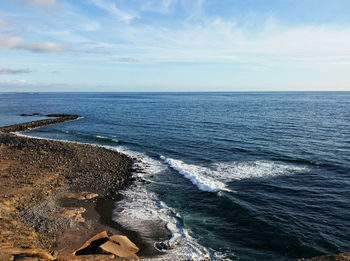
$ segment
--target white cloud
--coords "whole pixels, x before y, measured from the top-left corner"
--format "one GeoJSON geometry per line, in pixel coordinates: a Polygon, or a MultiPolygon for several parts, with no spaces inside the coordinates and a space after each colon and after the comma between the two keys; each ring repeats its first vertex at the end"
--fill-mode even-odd
{"type": "Polygon", "coordinates": [[[201,15],[203,10],[203,6],[206,0],[152,0],[144,0],[141,5],[137,8],[139,12],[145,11],[149,11],[164,14],[171,14],[178,7],[179,7],[187,14],[188,18],[189,19],[197,17],[201,15]]]}
{"type": "Polygon", "coordinates": [[[39,53],[47,53],[62,52],[66,50],[66,47],[63,45],[58,43],[46,42],[40,42],[38,43],[23,43],[19,45],[16,49],[24,50],[39,53]]]}
{"type": "Polygon", "coordinates": [[[0,48],[5,49],[15,49],[22,41],[23,40],[19,37],[0,37],[0,48]]]}
{"type": "Polygon", "coordinates": [[[147,1],[143,1],[142,5],[141,6],[141,10],[146,11],[158,12],[159,13],[168,14],[171,10],[171,8],[180,0],[151,0],[147,1]]]}
{"type": "Polygon", "coordinates": [[[4,27],[8,25],[8,21],[4,19],[0,19],[0,27],[4,27]]]}
{"type": "Polygon", "coordinates": [[[136,25],[128,25],[114,29],[115,35],[114,39],[109,39],[110,43],[116,43],[109,48],[111,52],[117,55],[121,53],[128,57],[136,57],[143,62],[196,62],[219,63],[251,63],[264,66],[276,66],[303,65],[308,64],[314,66],[328,64],[331,60],[335,63],[342,58],[350,58],[350,27],[322,26],[305,26],[283,27],[276,25],[271,25],[271,20],[262,25],[261,29],[253,32],[243,24],[239,26],[233,21],[227,21],[215,19],[201,24],[197,23],[186,23],[175,29],[160,26],[136,25]],[[322,61],[321,57],[328,57],[326,61],[322,61]]]}
{"type": "Polygon", "coordinates": [[[31,73],[32,71],[28,69],[18,69],[2,68],[0,66],[0,75],[15,75],[20,74],[31,73]]]}
{"type": "Polygon", "coordinates": [[[29,5],[44,6],[53,6],[57,4],[57,1],[55,0],[29,0],[29,5]]]}
{"type": "MultiPolygon", "coordinates": [[[[140,68],[146,64],[158,69],[165,63],[164,70],[178,70],[180,66],[169,69],[168,64],[185,63],[195,71],[207,66],[213,68],[222,68],[228,75],[232,69],[233,74],[242,73],[243,77],[247,77],[252,72],[261,75],[269,75],[289,73],[303,77],[310,72],[326,72],[334,76],[350,69],[350,26],[345,24],[341,26],[333,24],[323,25],[302,25],[302,23],[284,26],[275,17],[268,17],[260,23],[253,19],[215,18],[206,16],[204,12],[205,2],[201,0],[144,0],[137,5],[139,0],[86,0],[93,8],[104,10],[93,18],[73,2],[67,1],[60,3],[60,12],[37,19],[33,15],[23,16],[19,22],[23,28],[7,35],[22,35],[22,37],[0,36],[0,49],[26,50],[32,52],[44,52],[48,53],[68,51],[81,54],[59,60],[52,61],[86,68],[98,66],[112,70],[118,68],[140,68]],[[171,12],[181,8],[186,11],[182,14],[184,19],[168,22],[171,12]],[[145,14],[150,11],[168,15],[158,20],[159,14],[145,14]]],[[[0,27],[7,27],[5,20],[0,20],[0,27]]],[[[337,77],[345,80],[346,77],[337,77]]],[[[22,17],[18,13],[16,17],[22,17]]]]}
{"type": "Polygon", "coordinates": [[[23,79],[14,80],[10,79],[12,80],[7,79],[9,80],[1,81],[0,83],[0,87],[3,86],[23,86],[28,85],[28,82],[27,81],[23,79]]]}
{"type": "Polygon", "coordinates": [[[45,81],[28,81],[23,79],[13,80],[8,79],[6,80],[0,81],[0,92],[39,92],[62,91],[70,91],[74,90],[79,91],[84,91],[85,86],[81,86],[77,87],[77,85],[72,85],[64,83],[60,83],[45,81]]]}
{"type": "Polygon", "coordinates": [[[0,37],[0,49],[11,49],[22,50],[39,53],[45,53],[62,52],[68,49],[64,45],[63,44],[50,42],[36,42],[32,43],[23,41],[22,38],[18,37],[0,37]]]}
{"type": "Polygon", "coordinates": [[[115,59],[117,61],[127,63],[137,63],[141,62],[137,59],[132,57],[116,57],[112,58],[115,59]]]}
{"type": "Polygon", "coordinates": [[[117,7],[115,3],[110,1],[100,0],[90,0],[91,3],[97,7],[113,15],[122,21],[128,22],[134,19],[136,16],[130,13],[123,11],[117,7]]]}
{"type": "Polygon", "coordinates": [[[80,25],[80,28],[84,31],[90,32],[97,31],[101,29],[101,25],[98,22],[94,21],[90,21],[92,22],[85,23],[80,25]]]}

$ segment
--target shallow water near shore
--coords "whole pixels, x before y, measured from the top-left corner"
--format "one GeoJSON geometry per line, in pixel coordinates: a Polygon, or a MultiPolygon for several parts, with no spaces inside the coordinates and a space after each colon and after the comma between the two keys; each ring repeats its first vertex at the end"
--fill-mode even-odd
{"type": "Polygon", "coordinates": [[[349,189],[350,157],[350,92],[338,93],[157,93],[72,93],[0,94],[0,126],[27,121],[29,118],[18,119],[20,113],[65,113],[83,115],[83,119],[33,130],[25,135],[97,144],[126,154],[135,159],[136,175],[142,176],[147,182],[123,191],[124,199],[116,204],[112,218],[127,229],[138,231],[148,240],[154,240],[155,244],[164,254],[155,258],[164,260],[209,257],[220,260],[287,260],[324,254],[350,251],[350,193],[349,189]],[[160,243],[152,231],[155,226],[163,226],[172,234],[171,238],[160,243]]]}

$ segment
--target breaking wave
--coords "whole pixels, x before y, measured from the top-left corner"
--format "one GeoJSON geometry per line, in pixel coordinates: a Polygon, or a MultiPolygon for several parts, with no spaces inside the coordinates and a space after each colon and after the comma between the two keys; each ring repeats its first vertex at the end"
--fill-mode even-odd
{"type": "Polygon", "coordinates": [[[195,165],[187,164],[180,160],[176,160],[171,158],[166,158],[163,156],[161,156],[165,163],[188,179],[202,191],[213,192],[219,192],[220,190],[224,190],[229,191],[224,183],[220,182],[221,181],[214,180],[215,176],[209,174],[215,174],[215,172],[207,168],[195,165]]]}
{"type": "Polygon", "coordinates": [[[266,178],[283,175],[298,174],[308,172],[309,169],[307,167],[271,161],[261,161],[239,162],[221,162],[213,164],[209,167],[198,166],[198,165],[184,163],[183,161],[161,156],[161,159],[171,168],[175,170],[189,180],[201,190],[209,192],[216,192],[223,191],[234,192],[227,188],[226,182],[251,178],[266,178]]]}

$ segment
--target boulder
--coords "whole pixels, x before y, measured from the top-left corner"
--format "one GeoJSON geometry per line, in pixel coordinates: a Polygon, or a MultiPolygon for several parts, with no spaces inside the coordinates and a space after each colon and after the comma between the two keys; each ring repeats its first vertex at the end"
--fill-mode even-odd
{"type": "Polygon", "coordinates": [[[92,254],[95,252],[99,245],[103,244],[104,243],[108,240],[108,236],[106,231],[104,231],[102,232],[97,234],[88,240],[78,249],[74,252],[74,255],[79,255],[92,254]]]}
{"type": "Polygon", "coordinates": [[[103,231],[93,237],[87,241],[84,245],[74,252],[74,255],[78,256],[83,255],[94,255],[99,254],[110,255],[112,254],[117,257],[122,258],[122,260],[140,260],[136,254],[139,250],[139,248],[125,236],[115,235],[108,237],[107,232],[103,231]]]}
{"type": "Polygon", "coordinates": [[[137,256],[135,254],[131,252],[127,249],[118,244],[111,241],[108,241],[103,244],[100,247],[102,251],[102,253],[109,254],[113,254],[118,257],[122,257],[125,260],[139,260],[137,256]]]}

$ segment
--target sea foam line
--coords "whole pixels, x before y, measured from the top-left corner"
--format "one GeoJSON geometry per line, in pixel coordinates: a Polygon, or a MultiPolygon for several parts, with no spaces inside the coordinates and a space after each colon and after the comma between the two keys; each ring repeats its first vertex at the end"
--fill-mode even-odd
{"type": "Polygon", "coordinates": [[[159,157],[164,160],[165,163],[188,179],[202,191],[213,192],[226,191],[230,192],[231,190],[228,189],[225,184],[217,180],[214,180],[215,176],[211,177],[207,175],[213,172],[213,171],[207,168],[195,165],[187,164],[180,160],[176,160],[171,158],[166,158],[163,156],[159,157]]]}
{"type": "Polygon", "coordinates": [[[158,173],[164,170],[165,166],[158,161],[150,157],[143,153],[137,152],[129,149],[123,146],[111,146],[105,145],[107,146],[102,146],[110,150],[112,150],[125,155],[134,160],[134,161],[133,165],[134,169],[140,170],[142,172],[134,172],[134,175],[140,177],[147,179],[150,175],[153,175],[158,173]]]}
{"type": "Polygon", "coordinates": [[[119,143],[119,140],[112,138],[107,137],[99,135],[94,136],[98,139],[103,140],[109,141],[117,143],[119,143]]]}
{"type": "MultiPolygon", "coordinates": [[[[210,258],[214,260],[220,259],[216,255],[209,252],[208,249],[200,245],[194,238],[190,236],[188,231],[181,226],[181,215],[174,209],[166,205],[165,202],[161,201],[155,193],[148,190],[147,186],[139,184],[119,192],[124,198],[117,202],[113,214],[113,220],[125,227],[129,229],[138,231],[144,238],[152,237],[153,230],[147,227],[150,224],[158,225],[163,224],[169,232],[171,236],[168,240],[161,242],[154,242],[155,248],[159,244],[168,246],[171,249],[163,250],[159,249],[159,251],[164,251],[164,254],[156,258],[143,259],[146,260],[198,260],[210,258]]],[[[159,161],[152,158],[143,153],[137,152],[129,149],[123,146],[102,146],[128,156],[134,159],[133,167],[143,171],[140,173],[135,172],[134,175],[152,182],[148,177],[156,174],[166,169],[166,166],[159,161]]]]}
{"type": "Polygon", "coordinates": [[[160,156],[164,163],[188,179],[202,191],[213,192],[225,191],[230,192],[236,192],[227,188],[226,183],[236,180],[255,178],[267,178],[279,176],[306,173],[310,170],[308,167],[278,162],[257,160],[259,161],[233,162],[222,162],[216,163],[207,168],[202,166],[184,163],[183,161],[164,157],[165,156],[160,156]]]}
{"type": "Polygon", "coordinates": [[[288,163],[279,162],[264,160],[258,160],[256,161],[234,162],[221,162],[217,163],[212,166],[215,170],[215,175],[221,180],[227,182],[237,180],[247,179],[254,178],[267,178],[288,175],[300,174],[309,172],[311,170],[305,166],[292,164],[288,163]]]}
{"type": "Polygon", "coordinates": [[[113,220],[120,224],[124,227],[132,230],[136,230],[142,237],[152,240],[153,231],[152,226],[165,226],[171,235],[168,240],[161,242],[154,242],[155,246],[159,244],[167,245],[168,249],[166,250],[161,250],[164,254],[155,258],[143,259],[144,260],[200,260],[212,257],[212,254],[204,247],[197,243],[197,241],[189,235],[188,231],[182,227],[180,222],[181,216],[173,209],[169,207],[163,202],[159,200],[156,194],[147,190],[146,186],[137,186],[120,192],[123,196],[122,200],[117,202],[113,214],[113,220]]]}

